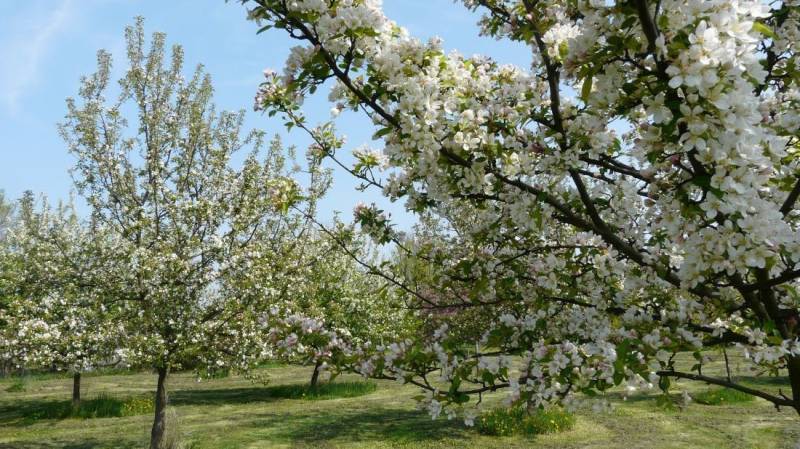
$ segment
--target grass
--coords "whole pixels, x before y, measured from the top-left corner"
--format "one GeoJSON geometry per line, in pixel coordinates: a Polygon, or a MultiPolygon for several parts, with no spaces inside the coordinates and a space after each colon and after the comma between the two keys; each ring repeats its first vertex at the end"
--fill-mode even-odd
{"type": "Polygon", "coordinates": [[[13,393],[24,392],[26,389],[25,380],[21,378],[13,380],[10,384],[5,390],[6,392],[13,393]]]}
{"type": "Polygon", "coordinates": [[[371,393],[377,389],[377,385],[373,382],[337,382],[335,383],[326,383],[318,384],[315,388],[308,385],[281,385],[270,387],[267,390],[273,397],[287,399],[298,399],[317,400],[335,398],[349,398],[356,397],[371,393]]]}
{"type": "Polygon", "coordinates": [[[151,414],[154,410],[154,402],[152,397],[143,395],[121,399],[113,397],[106,393],[102,393],[96,397],[81,401],[79,407],[73,407],[71,401],[51,401],[36,403],[29,407],[21,408],[22,415],[28,422],[40,420],[78,418],[84,419],[97,418],[120,417],[151,414]]]}
{"type": "Polygon", "coordinates": [[[171,401],[172,405],[209,405],[242,404],[271,401],[286,399],[323,400],[337,398],[350,398],[372,393],[377,389],[377,385],[371,382],[352,381],[320,384],[315,389],[306,384],[291,384],[260,386],[252,386],[244,388],[234,388],[194,389],[186,391],[179,391],[172,394],[171,401]]]}
{"type": "Polygon", "coordinates": [[[733,404],[751,402],[755,400],[754,396],[744,393],[740,391],[727,388],[715,388],[693,394],[692,398],[695,402],[706,405],[714,405],[733,404]]]}
{"type": "Polygon", "coordinates": [[[530,413],[522,407],[515,407],[510,409],[501,407],[492,410],[480,416],[475,423],[478,431],[486,435],[502,436],[521,435],[532,436],[569,430],[575,426],[575,416],[560,409],[536,410],[530,413]]]}
{"type": "MultiPolygon", "coordinates": [[[[420,392],[415,388],[385,381],[366,382],[355,376],[340,376],[334,384],[323,383],[313,392],[307,385],[312,367],[269,365],[259,373],[269,377],[270,383],[262,386],[235,374],[224,378],[199,381],[190,373],[176,373],[167,380],[177,434],[185,447],[195,449],[251,449],[340,448],[368,449],[525,448],[627,448],[676,449],[680,448],[791,449],[800,439],[800,419],[795,412],[784,408],[779,412],[761,398],[741,403],[727,397],[714,407],[700,404],[697,398],[718,390],[692,382],[675,382],[673,395],[679,398],[681,389],[687,389],[695,401],[668,412],[657,405],[661,394],[656,391],[624,398],[620,390],[605,395],[613,406],[612,412],[594,412],[589,401],[568,418],[537,415],[530,428],[504,436],[487,435],[480,428],[480,416],[474,428],[465,427],[460,420],[434,419],[416,409],[412,397],[420,392]]],[[[119,403],[151,399],[156,380],[150,372],[85,377],[84,382],[85,416],[29,418],[37,410],[45,410],[53,403],[68,403],[72,379],[52,377],[26,380],[25,391],[0,393],[0,448],[36,449],[53,448],[91,449],[110,448],[136,449],[146,447],[152,419],[150,405],[118,412],[119,403]],[[104,405],[90,406],[92,400],[104,398],[104,405]]],[[[787,390],[786,378],[754,378],[742,368],[734,373],[746,384],[775,392],[787,390]]],[[[498,406],[503,395],[484,395],[482,406],[488,414],[498,406]]],[[[16,379],[0,379],[0,391],[6,390],[16,379]]],[[[704,367],[704,373],[721,373],[719,365],[704,367]]]]}

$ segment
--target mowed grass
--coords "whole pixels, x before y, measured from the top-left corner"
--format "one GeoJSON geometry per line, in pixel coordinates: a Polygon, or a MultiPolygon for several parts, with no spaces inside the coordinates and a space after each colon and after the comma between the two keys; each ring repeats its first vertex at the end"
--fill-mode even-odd
{"type": "MultiPolygon", "coordinates": [[[[185,449],[279,448],[640,448],[655,449],[678,448],[794,448],[800,438],[800,418],[794,410],[778,410],[762,399],[739,401],[737,396],[701,384],[677,382],[675,402],[680,403],[679,389],[685,387],[694,395],[719,405],[704,405],[697,402],[665,408],[657,390],[624,398],[617,390],[606,395],[613,405],[612,412],[593,412],[589,404],[575,412],[574,423],[562,432],[507,436],[484,435],[476,428],[466,428],[460,420],[432,420],[423,412],[417,410],[411,397],[419,393],[415,388],[388,382],[365,382],[354,376],[342,376],[333,384],[323,384],[314,392],[306,387],[312,368],[299,366],[271,366],[261,371],[271,379],[268,385],[257,384],[236,375],[198,382],[191,373],[174,373],[169,382],[173,424],[185,449]]],[[[71,379],[45,376],[25,381],[25,392],[5,392],[15,379],[0,379],[0,448],[75,448],[146,448],[152,416],[144,407],[118,417],[95,418],[85,417],[31,419],[30,414],[69,400],[71,379]]],[[[126,402],[152,394],[156,378],[149,373],[84,376],[84,399],[126,402]]],[[[788,390],[785,378],[757,378],[739,374],[744,383],[777,392],[788,390]]],[[[487,412],[494,408],[501,396],[483,397],[487,412]]],[[[704,369],[704,373],[720,369],[716,366],[704,369]]]]}

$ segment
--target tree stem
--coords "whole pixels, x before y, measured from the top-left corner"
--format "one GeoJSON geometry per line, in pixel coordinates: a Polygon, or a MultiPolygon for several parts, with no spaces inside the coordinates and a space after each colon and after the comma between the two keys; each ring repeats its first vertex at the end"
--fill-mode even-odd
{"type": "Polygon", "coordinates": [[[166,387],[166,381],[168,373],[168,368],[164,367],[158,367],[158,379],[155,403],[155,414],[151,434],[150,449],[164,449],[163,445],[166,426],[166,410],[168,402],[168,397],[166,387]]]}
{"type": "Polygon", "coordinates": [[[72,407],[76,409],[79,408],[81,400],[81,373],[76,371],[73,375],[72,401],[72,407]]]}
{"type": "Polygon", "coordinates": [[[315,363],[314,370],[311,379],[310,385],[312,389],[317,387],[319,377],[319,373],[321,365],[321,361],[317,360],[315,363]]]}

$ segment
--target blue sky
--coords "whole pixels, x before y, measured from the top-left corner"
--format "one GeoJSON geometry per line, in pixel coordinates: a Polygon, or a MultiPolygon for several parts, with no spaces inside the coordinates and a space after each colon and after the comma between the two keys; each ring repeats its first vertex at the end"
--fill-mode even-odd
{"type": "MultiPolygon", "coordinates": [[[[123,29],[138,15],[144,16],[146,32],[161,31],[167,33],[169,43],[183,44],[188,68],[202,61],[214,82],[219,109],[248,109],[248,125],[283,135],[285,143],[298,145],[301,151],[308,142],[301,134],[285,132],[280,121],[251,111],[252,99],[265,67],[280,69],[293,43],[278,30],[256,35],[256,25],[245,20],[245,10],[238,1],[202,0],[0,0],[0,127],[0,187],[9,197],[17,198],[25,189],[44,194],[53,201],[70,198],[73,184],[68,171],[74,162],[57,132],[56,125],[65,115],[65,98],[76,95],[80,77],[94,72],[96,51],[102,48],[111,51],[121,71],[124,55],[123,29]]],[[[435,35],[443,37],[445,47],[466,54],[487,54],[504,63],[529,64],[529,50],[523,47],[478,36],[477,16],[449,0],[383,0],[386,14],[422,39],[435,35]]],[[[322,206],[323,219],[339,209],[347,219],[357,201],[381,203],[379,195],[356,192],[356,183],[345,172],[336,172],[334,187],[322,206]]],[[[338,125],[340,132],[348,135],[348,149],[367,144],[377,148],[380,143],[371,141],[368,123],[354,114],[343,114],[338,125]]],[[[327,120],[331,106],[323,93],[306,104],[306,112],[312,121],[327,120]]],[[[400,206],[383,203],[404,224],[411,222],[400,206]]]]}

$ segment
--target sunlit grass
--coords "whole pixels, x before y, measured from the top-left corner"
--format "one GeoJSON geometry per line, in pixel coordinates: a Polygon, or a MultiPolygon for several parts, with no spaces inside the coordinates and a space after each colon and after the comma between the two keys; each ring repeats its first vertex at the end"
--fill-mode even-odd
{"type": "Polygon", "coordinates": [[[338,382],[334,383],[322,383],[313,388],[309,385],[282,385],[269,387],[270,395],[277,398],[318,400],[336,398],[347,398],[356,397],[371,393],[377,389],[377,385],[372,382],[338,382]]]}
{"type": "Polygon", "coordinates": [[[695,402],[706,405],[716,405],[733,404],[751,402],[755,401],[755,397],[746,393],[736,390],[728,388],[715,388],[695,393],[692,398],[695,402]]]}
{"type": "MultiPolygon", "coordinates": [[[[266,385],[233,373],[226,378],[197,380],[195,373],[174,373],[168,380],[171,414],[177,421],[174,432],[184,447],[195,449],[243,448],[449,449],[458,448],[497,449],[625,448],[672,449],[696,448],[745,449],[791,449],[800,438],[797,413],[783,407],[780,412],[761,398],[742,403],[726,400],[719,406],[707,406],[696,401],[717,388],[685,381],[674,382],[670,397],[679,401],[685,388],[695,400],[668,412],[657,405],[662,394],[656,389],[626,397],[616,388],[604,396],[612,405],[612,412],[594,412],[590,401],[574,412],[572,426],[549,417],[531,426],[534,430],[503,436],[483,434],[477,417],[473,428],[465,426],[461,418],[432,420],[425,411],[417,410],[412,397],[420,393],[416,387],[385,381],[364,381],[358,376],[342,375],[332,383],[323,383],[314,391],[308,385],[313,367],[269,365],[255,373],[268,379],[266,385]]],[[[84,380],[84,417],[62,418],[53,402],[68,406],[72,383],[70,377],[26,379],[24,392],[3,392],[18,379],[0,379],[0,448],[39,449],[56,447],[134,449],[146,447],[153,414],[149,404],[137,410],[119,411],[119,403],[136,398],[150,402],[157,379],[151,371],[123,375],[87,376],[84,380]],[[31,412],[43,407],[55,409],[31,420],[31,412]],[[90,406],[93,399],[104,398],[112,402],[90,406]]],[[[776,393],[788,390],[786,377],[756,378],[740,369],[733,374],[746,385],[776,393]]],[[[483,396],[482,411],[490,414],[504,397],[504,393],[483,396]]],[[[704,373],[724,376],[724,367],[716,362],[704,367],[704,373]]],[[[693,363],[692,355],[687,355],[686,365],[693,363]]]]}
{"type": "Polygon", "coordinates": [[[476,421],[476,426],[479,432],[486,435],[502,436],[521,435],[532,436],[542,434],[571,430],[575,424],[575,418],[572,414],[559,409],[537,410],[530,412],[521,407],[515,407],[510,409],[504,408],[496,408],[480,416],[476,421]]]}

